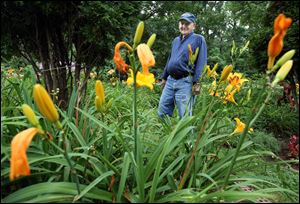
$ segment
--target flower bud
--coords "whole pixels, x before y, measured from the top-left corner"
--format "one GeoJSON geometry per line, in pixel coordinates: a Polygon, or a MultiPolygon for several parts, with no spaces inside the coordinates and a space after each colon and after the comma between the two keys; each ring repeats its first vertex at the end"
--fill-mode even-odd
{"type": "Polygon", "coordinates": [[[291,69],[293,65],[293,60],[289,60],[283,64],[277,73],[273,82],[272,81],[272,86],[276,85],[278,82],[284,80],[287,75],[291,69]]]}
{"type": "Polygon", "coordinates": [[[137,26],[134,38],[134,49],[140,42],[143,34],[144,28],[144,22],[142,21],[140,22],[139,22],[138,26],[137,26]]]}
{"type": "Polygon", "coordinates": [[[296,50],[291,50],[287,52],[276,62],[277,63],[273,66],[272,71],[274,71],[280,67],[286,62],[291,59],[292,59],[293,55],[294,57],[295,51],[296,50]]]}
{"type": "Polygon", "coordinates": [[[106,108],[107,106],[107,110],[108,109],[112,107],[113,99],[112,97],[107,103],[106,108]]]}
{"type": "Polygon", "coordinates": [[[233,68],[232,65],[227,65],[229,66],[225,66],[223,70],[221,75],[219,83],[220,82],[225,81],[226,80],[228,76],[231,72],[233,68]]]}
{"type": "Polygon", "coordinates": [[[152,34],[150,38],[148,39],[147,44],[149,47],[150,49],[154,43],[156,39],[156,34],[152,34]]]}
{"type": "Polygon", "coordinates": [[[105,99],[104,88],[103,83],[99,80],[97,80],[95,86],[96,96],[98,96],[101,104],[101,106],[104,102],[105,104],[105,99]]]}
{"type": "Polygon", "coordinates": [[[45,88],[41,85],[39,84],[35,84],[33,90],[33,94],[34,100],[39,110],[42,114],[44,116],[51,122],[56,123],[59,119],[59,115],[56,108],[55,107],[52,100],[49,95],[45,88]]]}
{"type": "Polygon", "coordinates": [[[103,105],[102,101],[99,96],[96,96],[95,101],[95,106],[97,111],[101,111],[102,109],[102,105],[103,105]]]}
{"type": "Polygon", "coordinates": [[[38,126],[39,124],[39,122],[34,112],[29,105],[25,104],[23,104],[22,107],[23,114],[24,114],[30,123],[34,126],[38,126]]]}

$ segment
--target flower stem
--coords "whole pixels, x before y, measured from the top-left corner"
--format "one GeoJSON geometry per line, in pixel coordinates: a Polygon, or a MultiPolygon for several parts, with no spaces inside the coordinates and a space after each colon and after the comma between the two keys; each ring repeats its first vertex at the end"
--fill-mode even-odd
{"type": "Polygon", "coordinates": [[[78,194],[79,196],[80,192],[79,181],[77,173],[72,164],[69,156],[67,150],[67,145],[65,135],[63,131],[62,133],[63,135],[64,149],[62,149],[53,142],[54,141],[48,140],[50,143],[52,145],[61,153],[63,154],[67,161],[71,170],[71,173],[75,175],[76,189],[77,187],[78,194]]]}
{"type": "Polygon", "coordinates": [[[133,80],[134,78],[133,87],[133,126],[134,134],[135,146],[134,151],[135,159],[137,162],[137,112],[136,99],[137,95],[136,78],[136,73],[134,73],[133,80]]]}
{"type": "MultiPolygon", "coordinates": [[[[264,102],[260,107],[260,109],[256,112],[258,113],[253,112],[253,113],[250,118],[253,118],[248,121],[244,130],[242,134],[239,142],[237,146],[236,151],[232,159],[227,175],[226,175],[224,184],[223,188],[224,190],[228,182],[230,174],[231,174],[233,168],[239,153],[242,145],[243,144],[246,137],[246,133],[248,132],[249,127],[253,127],[252,126],[256,120],[262,112],[265,107],[265,106],[270,98],[272,93],[273,93],[273,89],[270,91],[269,91],[267,96],[264,101],[264,102]]],[[[256,105],[255,107],[257,107],[256,105]]]]}
{"type": "Polygon", "coordinates": [[[67,147],[68,147],[66,135],[64,134],[64,130],[61,130],[64,146],[64,151],[63,153],[68,163],[71,170],[71,172],[74,176],[75,178],[76,186],[78,194],[79,196],[80,192],[79,181],[78,176],[76,170],[73,165],[69,156],[68,153],[67,147]]]}

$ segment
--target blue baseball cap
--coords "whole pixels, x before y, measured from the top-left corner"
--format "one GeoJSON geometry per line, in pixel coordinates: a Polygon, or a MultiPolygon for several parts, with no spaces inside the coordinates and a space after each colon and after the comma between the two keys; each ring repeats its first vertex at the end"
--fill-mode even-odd
{"type": "Polygon", "coordinates": [[[183,14],[182,14],[179,20],[180,22],[180,20],[184,20],[190,23],[195,23],[196,19],[196,18],[192,13],[188,12],[187,12],[183,14]]]}

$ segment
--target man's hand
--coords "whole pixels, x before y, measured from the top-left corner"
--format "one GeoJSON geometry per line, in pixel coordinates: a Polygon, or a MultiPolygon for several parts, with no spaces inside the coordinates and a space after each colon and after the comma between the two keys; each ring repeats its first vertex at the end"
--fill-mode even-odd
{"type": "Polygon", "coordinates": [[[162,79],[160,86],[161,84],[161,88],[165,88],[164,87],[166,83],[166,80],[164,79],[162,79]]]}
{"type": "Polygon", "coordinates": [[[200,94],[201,87],[200,83],[195,83],[192,87],[192,95],[195,95],[193,96],[198,95],[200,94]]]}

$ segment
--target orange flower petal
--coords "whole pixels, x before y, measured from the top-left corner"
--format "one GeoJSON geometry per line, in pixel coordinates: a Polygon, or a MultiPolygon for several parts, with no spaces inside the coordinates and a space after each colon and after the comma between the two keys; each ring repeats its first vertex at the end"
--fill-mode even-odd
{"type": "Polygon", "coordinates": [[[120,53],[120,49],[122,46],[126,46],[126,48],[130,51],[132,51],[132,49],[127,43],[122,41],[122,42],[117,43],[115,47],[114,60],[114,61],[116,65],[118,70],[122,73],[126,73],[128,71],[129,67],[130,66],[126,64],[123,59],[120,53]]]}
{"type": "Polygon", "coordinates": [[[153,54],[148,45],[143,43],[144,44],[140,44],[137,48],[137,53],[140,61],[142,65],[144,75],[145,74],[149,74],[149,67],[151,67],[155,65],[155,60],[153,54]]]}
{"type": "Polygon", "coordinates": [[[284,14],[279,14],[274,21],[274,34],[278,33],[279,32],[287,30],[290,26],[292,22],[292,19],[290,18],[286,18],[284,14]]]}
{"type": "Polygon", "coordinates": [[[18,177],[22,175],[27,176],[25,175],[30,175],[30,167],[28,163],[26,152],[27,149],[33,137],[39,132],[39,128],[29,128],[17,134],[13,139],[11,143],[11,149],[10,170],[10,179],[11,181],[18,177]]]}
{"type": "Polygon", "coordinates": [[[282,50],[283,46],[283,37],[282,33],[278,32],[280,33],[275,34],[271,39],[269,42],[268,47],[268,56],[271,57],[275,57],[279,55],[282,50]]]}

